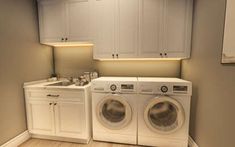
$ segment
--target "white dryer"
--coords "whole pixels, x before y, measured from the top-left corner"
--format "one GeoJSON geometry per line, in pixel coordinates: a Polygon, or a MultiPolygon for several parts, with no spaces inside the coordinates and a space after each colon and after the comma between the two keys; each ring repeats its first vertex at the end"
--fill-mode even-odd
{"type": "Polygon", "coordinates": [[[175,78],[138,78],[139,83],[138,84],[139,99],[138,100],[138,144],[143,145],[149,146],[170,147],[188,147],[188,133],[189,129],[190,109],[190,105],[192,90],[192,86],[191,82],[175,78]]]}
{"type": "Polygon", "coordinates": [[[137,144],[137,85],[137,78],[131,78],[109,77],[102,77],[92,81],[92,108],[93,130],[93,139],[95,140],[112,142],[132,144],[137,144]]]}

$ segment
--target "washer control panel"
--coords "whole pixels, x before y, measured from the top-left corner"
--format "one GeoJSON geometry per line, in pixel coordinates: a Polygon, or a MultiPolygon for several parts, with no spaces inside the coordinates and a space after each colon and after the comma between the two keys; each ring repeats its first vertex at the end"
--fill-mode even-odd
{"type": "Polygon", "coordinates": [[[114,92],[112,93],[117,92],[122,92],[120,93],[124,92],[131,93],[129,92],[133,93],[131,92],[136,92],[136,86],[137,88],[136,84],[132,83],[110,83],[108,89],[109,87],[109,92],[114,92]]]}

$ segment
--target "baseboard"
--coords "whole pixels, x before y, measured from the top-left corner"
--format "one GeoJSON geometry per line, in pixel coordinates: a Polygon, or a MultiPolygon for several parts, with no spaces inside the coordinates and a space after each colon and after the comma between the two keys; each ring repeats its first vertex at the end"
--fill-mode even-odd
{"type": "Polygon", "coordinates": [[[30,135],[28,131],[26,131],[24,132],[10,140],[4,144],[0,146],[1,147],[17,147],[18,146],[30,138],[30,135]]]}
{"type": "MultiPolygon", "coordinates": [[[[14,138],[10,140],[4,144],[0,146],[1,147],[16,147],[18,146],[30,138],[31,138],[31,137],[28,131],[26,131],[22,133],[14,138]]],[[[189,145],[189,147],[199,147],[191,137],[189,135],[189,141],[188,139],[189,145]]]]}
{"type": "Polygon", "coordinates": [[[87,144],[90,140],[90,138],[84,139],[76,139],[72,138],[60,137],[53,136],[41,135],[37,135],[33,134],[32,133],[31,138],[45,139],[49,140],[62,141],[76,143],[87,144]]]}
{"type": "Polygon", "coordinates": [[[189,143],[189,147],[199,147],[191,137],[189,135],[189,141],[188,139],[189,143]]]}

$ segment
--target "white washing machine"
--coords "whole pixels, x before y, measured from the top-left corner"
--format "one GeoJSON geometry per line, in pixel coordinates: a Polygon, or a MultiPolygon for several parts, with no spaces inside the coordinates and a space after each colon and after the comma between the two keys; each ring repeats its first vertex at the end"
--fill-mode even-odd
{"type": "Polygon", "coordinates": [[[192,90],[192,86],[191,82],[175,78],[138,78],[139,83],[138,84],[139,99],[138,100],[138,144],[143,145],[149,146],[170,147],[188,147],[188,135],[189,129],[190,109],[190,105],[192,90]]]}
{"type": "Polygon", "coordinates": [[[132,144],[137,144],[137,106],[138,108],[137,101],[137,78],[132,78],[110,77],[102,77],[92,81],[92,108],[93,130],[93,139],[95,140],[112,142],[132,144]]]}

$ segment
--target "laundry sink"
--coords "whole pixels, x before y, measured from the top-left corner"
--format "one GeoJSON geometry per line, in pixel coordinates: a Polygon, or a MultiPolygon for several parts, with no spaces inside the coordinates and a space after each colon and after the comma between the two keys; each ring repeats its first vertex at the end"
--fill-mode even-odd
{"type": "Polygon", "coordinates": [[[67,81],[63,81],[61,82],[60,82],[52,84],[51,84],[45,86],[69,86],[75,84],[73,82],[67,81]]]}

